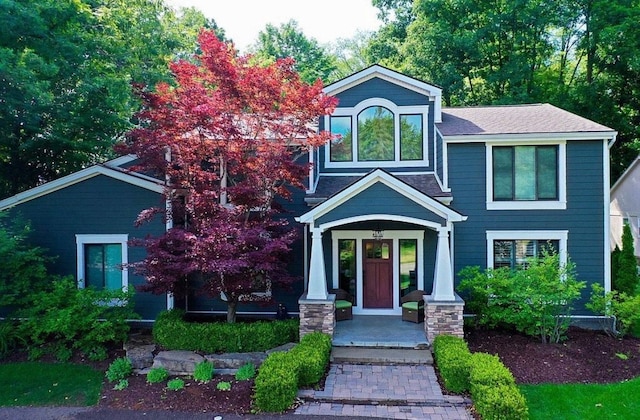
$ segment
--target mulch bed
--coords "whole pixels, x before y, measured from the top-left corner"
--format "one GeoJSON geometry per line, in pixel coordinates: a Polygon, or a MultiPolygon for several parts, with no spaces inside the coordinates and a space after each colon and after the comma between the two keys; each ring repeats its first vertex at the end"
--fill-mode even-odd
{"type": "Polygon", "coordinates": [[[511,371],[519,384],[560,383],[611,383],[640,377],[640,339],[630,338],[619,339],[607,335],[603,332],[571,328],[568,333],[568,340],[558,344],[544,344],[534,338],[507,331],[474,330],[465,336],[471,351],[485,352],[498,355],[502,361],[511,371]]]}

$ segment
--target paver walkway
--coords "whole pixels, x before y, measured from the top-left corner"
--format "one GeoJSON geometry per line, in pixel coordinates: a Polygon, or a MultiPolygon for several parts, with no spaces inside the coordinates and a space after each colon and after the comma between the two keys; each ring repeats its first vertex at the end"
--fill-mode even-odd
{"type": "Polygon", "coordinates": [[[449,420],[474,419],[466,409],[470,402],[461,397],[443,395],[432,365],[369,365],[336,363],[331,365],[325,384],[325,389],[320,391],[308,390],[301,391],[299,396],[307,402],[295,410],[295,414],[333,416],[356,416],[401,419],[436,419],[449,420]]]}

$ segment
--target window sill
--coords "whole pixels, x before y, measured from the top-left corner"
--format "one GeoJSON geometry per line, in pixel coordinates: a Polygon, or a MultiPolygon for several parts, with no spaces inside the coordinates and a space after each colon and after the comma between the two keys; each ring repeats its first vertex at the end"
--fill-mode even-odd
{"type": "Polygon", "coordinates": [[[566,210],[567,206],[566,201],[499,201],[488,201],[486,204],[488,210],[566,210]]]}

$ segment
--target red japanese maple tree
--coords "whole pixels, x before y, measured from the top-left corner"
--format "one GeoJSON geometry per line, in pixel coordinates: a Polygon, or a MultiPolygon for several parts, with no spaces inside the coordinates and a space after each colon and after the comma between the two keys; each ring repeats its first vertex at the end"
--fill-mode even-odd
{"type": "Polygon", "coordinates": [[[141,170],[166,178],[165,197],[170,206],[144,210],[137,220],[142,223],[161,211],[174,225],[161,237],[150,238],[145,241],[147,256],[139,266],[148,281],[142,289],[158,293],[171,292],[178,296],[184,295],[186,282],[199,285],[199,292],[226,300],[228,306],[227,321],[234,322],[237,305],[240,301],[268,298],[269,285],[293,281],[286,269],[286,258],[297,233],[283,215],[280,199],[291,199],[291,188],[301,188],[309,167],[298,160],[311,146],[318,147],[330,139],[328,132],[317,132],[315,123],[318,116],[330,113],[336,105],[336,100],[323,94],[320,80],[312,85],[304,84],[293,69],[293,60],[280,60],[268,67],[252,63],[251,56],[238,56],[232,45],[221,42],[212,32],[204,30],[199,37],[200,53],[191,59],[171,63],[175,83],[157,85],[154,93],[139,90],[145,106],[138,116],[140,127],[131,131],[118,151],[137,154],[141,170]]]}

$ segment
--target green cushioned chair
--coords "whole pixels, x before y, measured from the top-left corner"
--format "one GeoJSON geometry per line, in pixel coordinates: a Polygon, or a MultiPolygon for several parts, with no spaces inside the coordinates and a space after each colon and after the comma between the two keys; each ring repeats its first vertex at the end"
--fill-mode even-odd
{"type": "Polygon", "coordinates": [[[423,297],[425,292],[421,290],[416,290],[409,293],[401,298],[402,310],[402,320],[411,322],[420,323],[424,321],[424,302],[423,297]]]}
{"type": "Polygon", "coordinates": [[[336,295],[335,308],[335,317],[336,321],[348,320],[353,318],[352,311],[353,301],[353,297],[349,293],[342,289],[331,289],[330,293],[336,295]]]}

